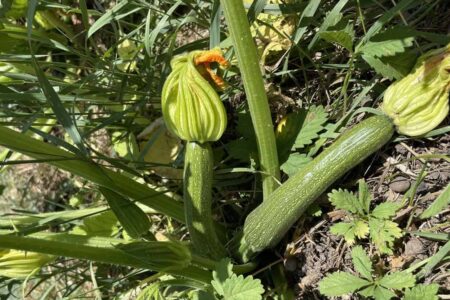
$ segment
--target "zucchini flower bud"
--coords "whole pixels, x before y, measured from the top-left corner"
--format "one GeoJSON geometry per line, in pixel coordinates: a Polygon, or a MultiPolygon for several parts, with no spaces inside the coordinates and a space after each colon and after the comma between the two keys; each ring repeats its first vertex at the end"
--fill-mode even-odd
{"type": "Polygon", "coordinates": [[[449,112],[448,94],[450,90],[450,44],[447,47],[431,51],[420,57],[412,72],[402,79],[394,83],[386,90],[382,106],[382,110],[391,118],[396,126],[399,133],[410,136],[419,136],[425,134],[433,129],[443,121],[449,112]]]}
{"type": "Polygon", "coordinates": [[[211,63],[216,63],[221,67],[228,67],[228,63],[223,56],[219,48],[207,51],[194,51],[182,56],[175,57],[171,62],[172,71],[169,75],[164,85],[162,93],[162,111],[164,119],[168,129],[177,136],[186,141],[203,143],[205,142],[218,140],[222,135],[227,125],[227,120],[225,108],[212,84],[221,89],[225,87],[225,83],[220,76],[211,69],[211,63]]]}
{"type": "Polygon", "coordinates": [[[5,277],[21,279],[26,278],[36,272],[46,264],[54,260],[56,258],[53,256],[31,252],[27,252],[15,250],[0,250],[0,275],[5,277]]]}

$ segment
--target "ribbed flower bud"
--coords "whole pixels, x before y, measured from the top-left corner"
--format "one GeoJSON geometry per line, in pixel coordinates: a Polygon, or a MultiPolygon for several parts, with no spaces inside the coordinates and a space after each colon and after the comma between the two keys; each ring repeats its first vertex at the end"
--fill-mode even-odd
{"type": "Polygon", "coordinates": [[[221,67],[227,67],[228,63],[224,58],[219,49],[205,51],[194,51],[182,56],[175,57],[171,62],[172,71],[169,75],[164,85],[162,93],[162,111],[165,122],[168,129],[183,140],[203,143],[209,141],[216,141],[221,137],[226,127],[227,121],[225,108],[212,84],[216,85],[218,88],[222,88],[226,85],[219,76],[211,70],[210,63],[216,63],[221,67]]]}
{"type": "Polygon", "coordinates": [[[416,65],[411,73],[402,79],[394,83],[386,90],[382,106],[382,110],[393,119],[399,133],[410,136],[419,136],[425,134],[433,129],[443,121],[449,112],[448,94],[450,90],[450,44],[447,47],[429,52],[420,57],[416,65]]]}
{"type": "Polygon", "coordinates": [[[13,250],[0,250],[0,276],[12,278],[22,279],[27,277],[37,271],[41,268],[46,264],[54,260],[56,258],[53,256],[38,253],[13,250]]]}

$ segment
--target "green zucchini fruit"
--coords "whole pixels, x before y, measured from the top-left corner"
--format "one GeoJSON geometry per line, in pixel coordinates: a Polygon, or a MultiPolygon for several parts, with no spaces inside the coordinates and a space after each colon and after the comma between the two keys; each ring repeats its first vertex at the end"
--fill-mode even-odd
{"type": "Polygon", "coordinates": [[[248,215],[245,222],[238,251],[242,260],[247,261],[254,254],[277,244],[289,229],[300,217],[311,203],[329,188],[329,186],[351,169],[380,148],[390,140],[394,132],[394,125],[388,117],[381,115],[368,118],[342,134],[336,141],[296,174],[288,180],[270,195],[267,199],[248,215]]]}
{"type": "Polygon", "coordinates": [[[211,258],[221,258],[227,256],[225,248],[220,241],[216,233],[216,229],[213,222],[211,206],[212,207],[213,158],[213,153],[209,143],[187,142],[186,147],[184,175],[184,194],[186,222],[193,246],[196,252],[211,258]]]}

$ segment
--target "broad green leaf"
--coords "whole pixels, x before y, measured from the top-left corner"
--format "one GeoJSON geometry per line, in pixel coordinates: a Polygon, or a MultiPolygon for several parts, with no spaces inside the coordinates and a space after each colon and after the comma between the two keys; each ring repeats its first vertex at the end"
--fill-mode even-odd
{"type": "Polygon", "coordinates": [[[361,239],[366,237],[369,233],[369,228],[367,223],[363,220],[358,220],[354,221],[354,235],[361,239]]]}
{"type": "Polygon", "coordinates": [[[377,300],[388,300],[396,296],[396,294],[392,291],[380,286],[376,286],[374,289],[373,294],[374,299],[377,300]]]}
{"type": "Polygon", "coordinates": [[[410,289],[406,289],[405,294],[403,300],[438,300],[439,298],[437,295],[439,289],[439,285],[437,284],[420,284],[410,289]]]}
{"type": "Polygon", "coordinates": [[[335,43],[347,49],[348,51],[353,52],[353,43],[355,35],[353,27],[353,24],[349,23],[343,30],[333,31],[325,31],[319,32],[319,36],[323,39],[331,43],[335,43]]]}
{"type": "Polygon", "coordinates": [[[86,160],[78,156],[47,143],[32,138],[5,127],[0,127],[0,145],[29,156],[35,159],[44,160],[45,162],[79,176],[91,182],[107,188],[141,203],[178,220],[184,223],[184,213],[182,204],[170,197],[166,194],[151,188],[144,184],[139,183],[126,176],[86,160]]]}
{"type": "Polygon", "coordinates": [[[360,278],[345,272],[340,271],[327,275],[319,284],[319,289],[320,293],[326,296],[341,296],[347,294],[352,293],[366,286],[372,284],[368,281],[360,278]]]}
{"type": "Polygon", "coordinates": [[[223,293],[224,299],[231,300],[249,300],[247,299],[261,300],[264,289],[259,279],[255,279],[251,276],[244,277],[243,275],[238,275],[234,274],[224,282],[223,287],[223,293]]]}
{"type": "Polygon", "coordinates": [[[448,184],[441,194],[437,197],[435,201],[420,215],[420,218],[423,219],[431,217],[436,215],[440,213],[447,207],[450,205],[450,184],[448,184]]]}
{"type": "Polygon", "coordinates": [[[372,274],[373,270],[372,267],[372,263],[369,257],[366,253],[361,246],[357,246],[352,249],[352,254],[351,252],[353,264],[357,272],[358,272],[364,277],[370,281],[372,281],[372,274]]]}
{"type": "Polygon", "coordinates": [[[401,289],[413,287],[415,283],[415,276],[411,273],[403,271],[404,272],[395,272],[384,276],[378,283],[382,286],[386,288],[401,290],[401,289]]]}
{"type": "Polygon", "coordinates": [[[309,157],[305,154],[296,153],[292,153],[289,157],[287,161],[281,165],[280,169],[290,177],[294,175],[302,168],[312,160],[313,159],[309,157]]]}
{"type": "Polygon", "coordinates": [[[226,280],[231,277],[233,273],[232,270],[232,265],[230,259],[226,258],[225,258],[221,260],[216,264],[216,270],[213,271],[213,279],[211,283],[215,290],[218,294],[223,296],[224,294],[223,286],[226,280]]]}
{"type": "Polygon", "coordinates": [[[397,237],[398,238],[402,236],[402,230],[398,226],[398,224],[388,220],[381,220],[374,218],[370,218],[369,223],[370,237],[372,241],[381,253],[392,254],[392,249],[393,243],[397,237]]]}
{"type": "Polygon", "coordinates": [[[135,203],[130,201],[126,199],[122,196],[104,187],[100,187],[100,191],[104,196],[115,215],[125,230],[131,237],[136,239],[140,237],[149,231],[151,225],[150,221],[148,217],[135,203]]]}
{"type": "Polygon", "coordinates": [[[342,209],[355,214],[363,214],[363,208],[361,204],[358,200],[355,195],[346,190],[338,189],[340,190],[334,190],[330,193],[328,195],[329,198],[331,203],[338,209],[342,209]]]}
{"type": "Polygon", "coordinates": [[[368,214],[370,211],[370,204],[372,200],[372,196],[369,191],[369,188],[366,182],[362,179],[361,178],[358,182],[359,189],[358,190],[358,195],[359,201],[361,204],[365,213],[368,214]]]}
{"type": "Polygon", "coordinates": [[[358,295],[359,294],[367,298],[372,297],[373,297],[375,290],[376,287],[378,287],[374,284],[373,284],[359,291],[358,290],[358,295]]]}
{"type": "Polygon", "coordinates": [[[388,219],[395,215],[397,210],[401,207],[398,203],[389,202],[385,202],[376,206],[372,212],[371,211],[371,216],[380,219],[388,219]]]}

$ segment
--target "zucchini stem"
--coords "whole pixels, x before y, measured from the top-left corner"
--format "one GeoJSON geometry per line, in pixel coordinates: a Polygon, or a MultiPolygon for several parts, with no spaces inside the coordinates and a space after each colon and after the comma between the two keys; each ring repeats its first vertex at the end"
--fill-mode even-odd
{"type": "Polygon", "coordinates": [[[225,15],[226,22],[227,22],[240,69],[245,90],[251,117],[256,136],[260,162],[260,166],[262,173],[263,195],[265,200],[279,186],[280,174],[279,164],[273,125],[269,106],[259,62],[259,57],[251,32],[242,0],[221,0],[225,15]]]}
{"type": "Polygon", "coordinates": [[[227,257],[227,253],[223,245],[217,235],[212,216],[212,195],[213,167],[214,163],[212,150],[209,143],[187,142],[185,158],[184,179],[184,190],[185,212],[186,222],[193,246],[197,253],[216,259],[223,257],[227,257]]]}

